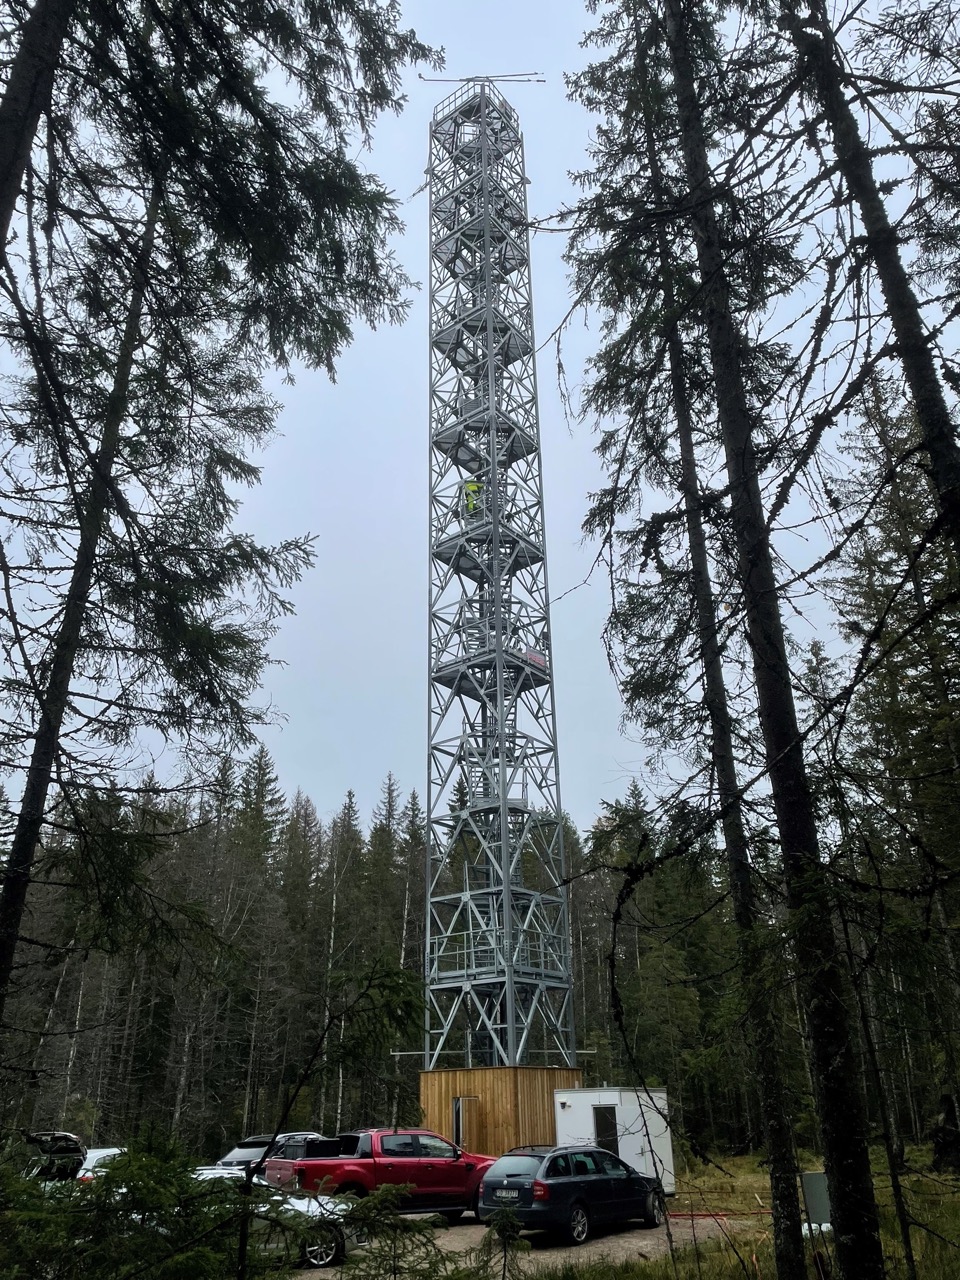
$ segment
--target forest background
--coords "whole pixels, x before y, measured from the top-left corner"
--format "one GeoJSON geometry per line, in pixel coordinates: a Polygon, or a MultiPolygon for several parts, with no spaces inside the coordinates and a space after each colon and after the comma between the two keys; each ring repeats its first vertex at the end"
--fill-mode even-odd
{"type": "MultiPolygon", "coordinates": [[[[872,1280],[886,1272],[871,1147],[883,1152],[906,1274],[914,1276],[908,1149],[936,1131],[939,1174],[958,1160],[957,777],[960,454],[956,432],[959,169],[955,14],[942,3],[834,12],[817,1],[726,12],[677,0],[592,4],[591,61],[568,86],[599,122],[577,202],[548,223],[568,238],[574,297],[602,326],[582,398],[607,474],[587,516],[611,590],[606,642],[630,724],[649,749],[650,771],[585,836],[568,830],[578,1030],[589,1078],[667,1085],[681,1151],[764,1149],[769,1168],[780,1280],[803,1275],[796,1176],[800,1148],[821,1152],[830,1184],[840,1270],[872,1280]],[[802,622],[811,609],[831,612],[846,646],[828,654],[802,622]]],[[[9,850],[0,887],[0,1007],[6,1128],[61,1123],[101,1142],[159,1129],[202,1154],[279,1116],[323,1129],[414,1116],[425,830],[419,799],[387,779],[376,812],[362,817],[351,794],[328,822],[299,791],[288,801],[256,734],[266,715],[254,699],[290,589],[317,552],[307,537],[268,547],[234,530],[237,488],[257,481],[251,455],[269,438],[276,412],[262,378],[297,361],[332,371],[355,323],[402,320],[409,283],[389,252],[397,205],[354,158],[378,113],[400,108],[400,68],[439,61],[383,5],[122,5],[44,0],[13,6],[0,117],[3,323],[10,364],[3,401],[3,757],[8,776],[9,850]],[[136,774],[145,730],[183,751],[178,779],[136,774]],[[358,1056],[349,1015],[379,990],[381,1018],[358,1056]],[[289,77],[283,102],[263,87],[270,68],[289,77]]]]}

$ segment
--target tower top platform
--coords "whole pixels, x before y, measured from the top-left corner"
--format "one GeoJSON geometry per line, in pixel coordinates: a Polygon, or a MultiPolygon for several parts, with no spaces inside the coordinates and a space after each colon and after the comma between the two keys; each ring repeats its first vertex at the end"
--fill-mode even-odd
{"type": "Polygon", "coordinates": [[[495,85],[491,77],[470,77],[457,89],[438,104],[433,112],[433,120],[435,125],[447,117],[459,113],[473,98],[478,100],[483,96],[495,103],[515,127],[519,128],[519,118],[515,110],[495,85]]]}

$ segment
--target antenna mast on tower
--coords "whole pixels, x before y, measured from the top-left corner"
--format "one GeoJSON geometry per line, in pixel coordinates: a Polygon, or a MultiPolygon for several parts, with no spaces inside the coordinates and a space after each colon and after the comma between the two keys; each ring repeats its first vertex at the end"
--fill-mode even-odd
{"type": "Polygon", "coordinates": [[[430,495],[429,700],[426,1067],[535,1065],[572,1067],[575,1063],[569,929],[553,691],[523,145],[516,113],[487,77],[464,82],[433,113],[430,149],[430,495]]]}

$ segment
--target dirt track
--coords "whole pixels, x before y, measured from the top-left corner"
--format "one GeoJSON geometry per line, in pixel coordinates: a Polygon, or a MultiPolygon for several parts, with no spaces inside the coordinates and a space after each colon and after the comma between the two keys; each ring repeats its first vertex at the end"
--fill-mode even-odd
{"type": "MultiPolygon", "coordinates": [[[[533,1273],[544,1267],[570,1261],[586,1261],[607,1258],[617,1262],[633,1259],[649,1260],[667,1255],[671,1248],[666,1225],[657,1229],[611,1228],[597,1231],[583,1246],[571,1247],[558,1243],[554,1237],[540,1232],[525,1233],[523,1237],[532,1246],[523,1261],[523,1270],[533,1273]]],[[[688,1248],[697,1240],[703,1241],[721,1235],[725,1224],[725,1219],[697,1218],[678,1216],[669,1219],[669,1230],[675,1248],[688,1248]]],[[[437,1234],[437,1242],[445,1249],[456,1252],[464,1252],[478,1246],[486,1229],[471,1221],[465,1221],[437,1234]]]]}

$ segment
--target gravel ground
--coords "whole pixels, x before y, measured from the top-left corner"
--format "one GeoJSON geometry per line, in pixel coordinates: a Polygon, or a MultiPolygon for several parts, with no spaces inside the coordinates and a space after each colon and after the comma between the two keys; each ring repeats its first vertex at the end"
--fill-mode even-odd
{"type": "MultiPolygon", "coordinates": [[[[526,1232],[523,1237],[532,1246],[523,1261],[523,1269],[530,1274],[546,1266],[559,1265],[566,1261],[587,1261],[605,1258],[615,1261],[655,1259],[670,1253],[670,1242],[666,1225],[656,1229],[627,1229],[619,1228],[599,1229],[580,1247],[570,1247],[558,1242],[555,1237],[541,1232],[526,1232]]],[[[669,1230],[675,1248],[688,1248],[697,1240],[705,1240],[722,1234],[724,1219],[677,1217],[669,1220],[669,1230]]],[[[465,1221],[437,1234],[437,1243],[444,1249],[456,1252],[464,1252],[478,1245],[487,1229],[473,1222],[465,1221]]]]}

